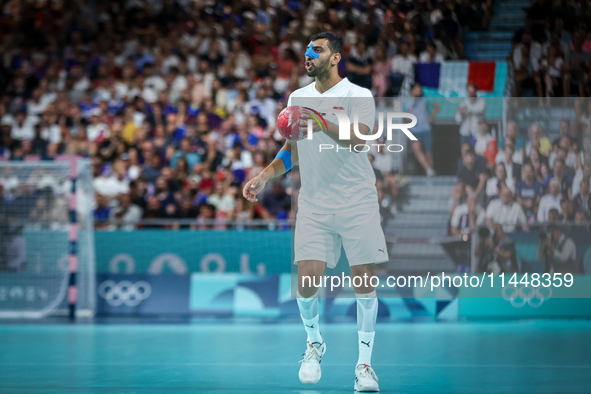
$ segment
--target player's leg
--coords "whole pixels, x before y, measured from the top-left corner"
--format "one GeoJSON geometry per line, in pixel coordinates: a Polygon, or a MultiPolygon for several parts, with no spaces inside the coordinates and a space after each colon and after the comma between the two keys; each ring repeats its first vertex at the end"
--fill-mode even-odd
{"type": "Polygon", "coordinates": [[[308,260],[298,262],[298,296],[297,300],[298,306],[307,336],[307,344],[301,364],[298,376],[301,382],[307,384],[315,384],[321,379],[321,371],[320,364],[323,356],[326,350],[326,345],[320,333],[318,306],[318,285],[320,284],[326,268],[326,263],[320,261],[308,260]]]}
{"type": "Polygon", "coordinates": [[[377,295],[374,286],[376,282],[371,280],[374,273],[375,264],[388,261],[388,254],[385,239],[380,223],[379,211],[375,209],[367,212],[363,211],[344,214],[338,221],[338,228],[343,240],[343,244],[351,269],[351,277],[356,295],[357,311],[359,356],[355,367],[355,391],[379,391],[378,380],[376,375],[371,366],[371,359],[375,336],[375,330],[378,307],[377,295]]]}
{"type": "Polygon", "coordinates": [[[318,298],[318,286],[321,282],[326,268],[326,263],[321,261],[308,260],[298,262],[298,296],[297,301],[301,316],[303,322],[307,333],[307,339],[309,343],[323,343],[319,329],[318,298]]]}
{"type": "Polygon", "coordinates": [[[297,301],[304,327],[307,333],[307,343],[299,374],[300,382],[308,384],[316,384],[321,376],[320,362],[326,350],[326,346],[320,332],[319,326],[318,299],[318,289],[327,266],[334,267],[340,256],[341,241],[339,236],[332,229],[333,215],[312,214],[298,211],[296,223],[294,244],[295,260],[298,266],[298,278],[297,301]]]}
{"type": "Polygon", "coordinates": [[[378,379],[371,366],[371,359],[374,343],[378,306],[377,297],[375,289],[370,283],[369,279],[373,276],[374,268],[374,264],[366,264],[362,265],[351,266],[351,276],[354,283],[362,283],[362,285],[354,288],[356,296],[357,310],[358,340],[358,344],[359,354],[355,371],[355,390],[360,391],[379,391],[378,379]],[[360,279],[355,280],[356,277],[360,279]]]}

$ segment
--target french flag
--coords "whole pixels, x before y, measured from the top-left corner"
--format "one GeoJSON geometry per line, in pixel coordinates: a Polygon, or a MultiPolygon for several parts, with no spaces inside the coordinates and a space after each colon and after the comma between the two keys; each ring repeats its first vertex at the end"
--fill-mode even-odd
{"type": "Polygon", "coordinates": [[[468,83],[476,83],[479,90],[479,96],[503,96],[507,78],[507,63],[504,61],[447,61],[443,63],[419,63],[415,64],[415,82],[419,83],[423,86],[426,96],[461,97],[467,96],[466,87],[468,83]]]}

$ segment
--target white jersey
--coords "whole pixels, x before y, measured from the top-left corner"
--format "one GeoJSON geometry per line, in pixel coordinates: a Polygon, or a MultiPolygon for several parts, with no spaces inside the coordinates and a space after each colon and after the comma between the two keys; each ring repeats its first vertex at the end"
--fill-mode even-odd
{"type": "MultiPolygon", "coordinates": [[[[297,142],[298,156],[301,179],[301,187],[298,199],[298,209],[305,212],[320,213],[339,213],[365,209],[378,209],[378,202],[375,176],[366,151],[358,153],[340,146],[324,132],[313,133],[312,141],[306,138],[297,142]],[[334,145],[332,149],[320,149],[320,143],[324,146],[334,145]]],[[[375,123],[375,105],[371,91],[351,83],[346,77],[322,95],[315,87],[315,82],[292,93],[288,101],[288,106],[306,106],[318,111],[332,109],[344,111],[352,123],[353,119],[353,109],[359,116],[359,123],[367,125],[372,131],[375,123]]],[[[338,124],[337,116],[328,113],[324,116],[327,121],[338,124]]]]}

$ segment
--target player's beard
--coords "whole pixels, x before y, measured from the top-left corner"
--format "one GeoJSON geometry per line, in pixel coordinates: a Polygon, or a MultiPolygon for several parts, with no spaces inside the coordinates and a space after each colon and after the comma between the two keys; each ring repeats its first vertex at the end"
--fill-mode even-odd
{"type": "Polygon", "coordinates": [[[325,77],[329,75],[330,75],[329,63],[329,59],[327,59],[321,62],[317,62],[316,64],[312,63],[312,67],[310,69],[306,70],[309,77],[316,78],[321,80],[325,77]]]}

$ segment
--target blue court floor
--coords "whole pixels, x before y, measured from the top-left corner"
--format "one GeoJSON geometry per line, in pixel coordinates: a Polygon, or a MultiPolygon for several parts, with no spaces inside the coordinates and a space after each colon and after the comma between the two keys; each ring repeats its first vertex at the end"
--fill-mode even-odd
{"type": "MultiPolygon", "coordinates": [[[[306,335],[300,324],[208,323],[196,322],[192,324],[172,325],[139,324],[131,325],[0,325],[0,393],[7,393],[275,393],[353,393],[353,370],[357,357],[356,324],[324,324],[321,329],[327,343],[327,352],[322,363],[323,377],[316,386],[303,386],[297,375],[306,335]]],[[[378,324],[373,362],[383,393],[591,393],[591,321],[524,321],[485,323],[422,323],[378,324]]]]}

